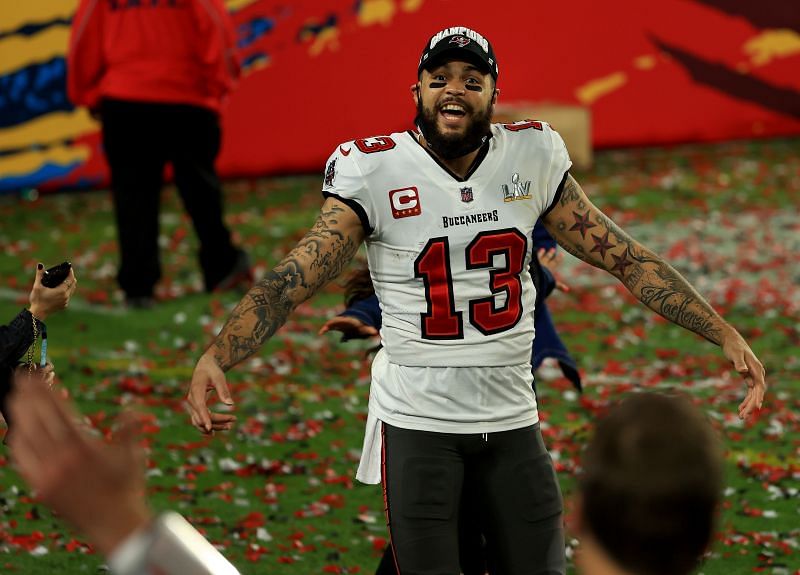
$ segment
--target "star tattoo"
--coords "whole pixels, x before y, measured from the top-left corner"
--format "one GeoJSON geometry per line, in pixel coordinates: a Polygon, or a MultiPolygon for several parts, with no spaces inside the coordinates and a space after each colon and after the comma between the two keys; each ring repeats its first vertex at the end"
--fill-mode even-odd
{"type": "Polygon", "coordinates": [[[572,211],[576,221],[570,229],[569,231],[579,231],[584,239],[585,238],[585,234],[588,229],[596,226],[596,224],[589,222],[589,213],[588,211],[582,216],[576,212],[572,211]]]}
{"type": "Polygon", "coordinates": [[[611,255],[615,262],[615,264],[611,271],[618,271],[624,276],[627,266],[632,265],[634,262],[628,259],[628,250],[627,247],[620,257],[612,253],[611,255]]]}
{"type": "Polygon", "coordinates": [[[596,245],[589,251],[594,252],[599,252],[602,258],[605,260],[606,252],[617,245],[608,241],[609,236],[609,232],[607,230],[603,237],[596,235],[592,234],[592,237],[596,245]]]}

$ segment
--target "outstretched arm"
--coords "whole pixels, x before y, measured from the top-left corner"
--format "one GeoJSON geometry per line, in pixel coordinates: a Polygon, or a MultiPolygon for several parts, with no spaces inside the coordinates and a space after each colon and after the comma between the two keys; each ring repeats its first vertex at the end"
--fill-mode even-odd
{"type": "Polygon", "coordinates": [[[200,359],[195,369],[187,398],[193,424],[205,433],[230,428],[235,418],[230,414],[211,414],[206,405],[206,394],[214,389],[224,403],[233,404],[225,381],[224,372],[255,353],[285,322],[291,311],[314,294],[329,281],[337,277],[353,258],[364,238],[364,231],[358,216],[345,204],[334,198],[328,198],[324,204],[314,225],[287,256],[246,294],[233,311],[221,331],[200,359]]]}
{"type": "Polygon", "coordinates": [[[747,396],[738,409],[742,419],[761,406],[766,388],[764,377],[764,368],[740,334],[717,313],[678,272],[659,256],[632,238],[590,202],[573,176],[568,176],[560,200],[544,219],[547,229],[565,250],[593,266],[606,270],[620,280],[634,296],[663,317],[696,333],[722,347],[724,354],[744,377],[748,386],[747,396]]]}

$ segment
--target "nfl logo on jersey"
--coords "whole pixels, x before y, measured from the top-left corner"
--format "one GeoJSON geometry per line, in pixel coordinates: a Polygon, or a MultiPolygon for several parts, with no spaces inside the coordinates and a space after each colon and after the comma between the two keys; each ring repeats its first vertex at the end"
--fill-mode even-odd
{"type": "Polygon", "coordinates": [[[464,187],[460,189],[461,201],[465,203],[473,202],[473,194],[472,187],[464,187]]]}

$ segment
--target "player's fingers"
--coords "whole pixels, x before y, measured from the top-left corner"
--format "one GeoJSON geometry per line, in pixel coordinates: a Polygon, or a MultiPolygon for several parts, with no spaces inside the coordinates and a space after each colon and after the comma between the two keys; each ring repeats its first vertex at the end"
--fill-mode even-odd
{"type": "Polygon", "coordinates": [[[212,378],[213,385],[220,400],[227,405],[233,406],[234,402],[225,378],[223,374],[218,374],[217,376],[212,378]]]}
{"type": "Polygon", "coordinates": [[[765,389],[765,385],[754,383],[752,378],[749,375],[745,377],[748,386],[746,394],[744,399],[740,405],[740,417],[743,419],[747,417],[752,413],[762,407],[765,389]]]}
{"type": "Polygon", "coordinates": [[[206,403],[206,385],[193,378],[187,398],[186,405],[192,418],[193,424],[204,431],[210,431],[211,422],[209,412],[206,403]]]}
{"type": "Polygon", "coordinates": [[[217,423],[212,423],[212,431],[227,431],[233,429],[233,422],[221,422],[217,423]]]}
{"type": "Polygon", "coordinates": [[[749,366],[748,371],[750,375],[757,405],[759,409],[762,407],[764,396],[767,388],[766,379],[766,373],[763,365],[754,355],[747,358],[749,366]]]}
{"type": "Polygon", "coordinates": [[[347,316],[333,318],[326,323],[327,328],[326,331],[339,331],[346,334],[358,333],[364,324],[359,320],[355,318],[347,316]]]}
{"type": "Polygon", "coordinates": [[[731,360],[734,366],[734,369],[739,373],[743,375],[749,372],[749,369],[747,364],[743,353],[737,353],[731,360]]]}
{"type": "Polygon", "coordinates": [[[210,434],[212,425],[209,419],[207,424],[195,411],[190,411],[190,416],[192,424],[198,430],[205,435],[210,434]]]}
{"type": "Polygon", "coordinates": [[[739,407],[739,415],[740,419],[746,419],[752,412],[756,406],[755,397],[752,390],[748,390],[744,400],[742,402],[739,407]]]}
{"type": "Polygon", "coordinates": [[[336,330],[343,331],[344,327],[343,326],[347,327],[347,322],[344,322],[345,318],[341,317],[336,317],[328,320],[320,329],[318,333],[320,335],[332,330],[336,330]]]}
{"type": "Polygon", "coordinates": [[[234,415],[229,413],[217,413],[213,412],[210,414],[211,418],[212,424],[229,423],[235,422],[238,418],[234,415]]]}
{"type": "Polygon", "coordinates": [[[359,330],[360,334],[368,336],[375,336],[379,334],[378,330],[374,327],[369,325],[364,325],[359,328],[359,330]]]}

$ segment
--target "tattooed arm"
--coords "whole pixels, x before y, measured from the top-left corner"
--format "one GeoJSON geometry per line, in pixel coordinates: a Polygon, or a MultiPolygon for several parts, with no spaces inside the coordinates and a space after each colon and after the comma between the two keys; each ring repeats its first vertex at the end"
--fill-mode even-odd
{"type": "Polygon", "coordinates": [[[569,175],[559,202],[544,219],[545,227],[565,250],[593,266],[607,271],[619,279],[633,295],[654,311],[673,322],[686,328],[721,346],[726,357],[733,362],[736,370],[743,375],[748,385],[747,395],[739,408],[739,416],[745,418],[754,408],[760,408],[766,387],[763,367],[740,334],[719,315],[676,270],[660,257],[632,238],[590,202],[575,179],[569,175]]]}
{"type": "Polygon", "coordinates": [[[364,231],[358,216],[345,204],[334,198],[328,198],[324,204],[315,224],[282,261],[249,291],[234,309],[220,332],[198,362],[195,368],[187,397],[192,423],[204,433],[230,428],[235,418],[231,413],[210,413],[205,400],[209,391],[215,390],[224,404],[233,405],[225,379],[224,372],[255,353],[285,322],[292,311],[332,279],[336,278],[351,261],[364,238],[364,231]]]}

